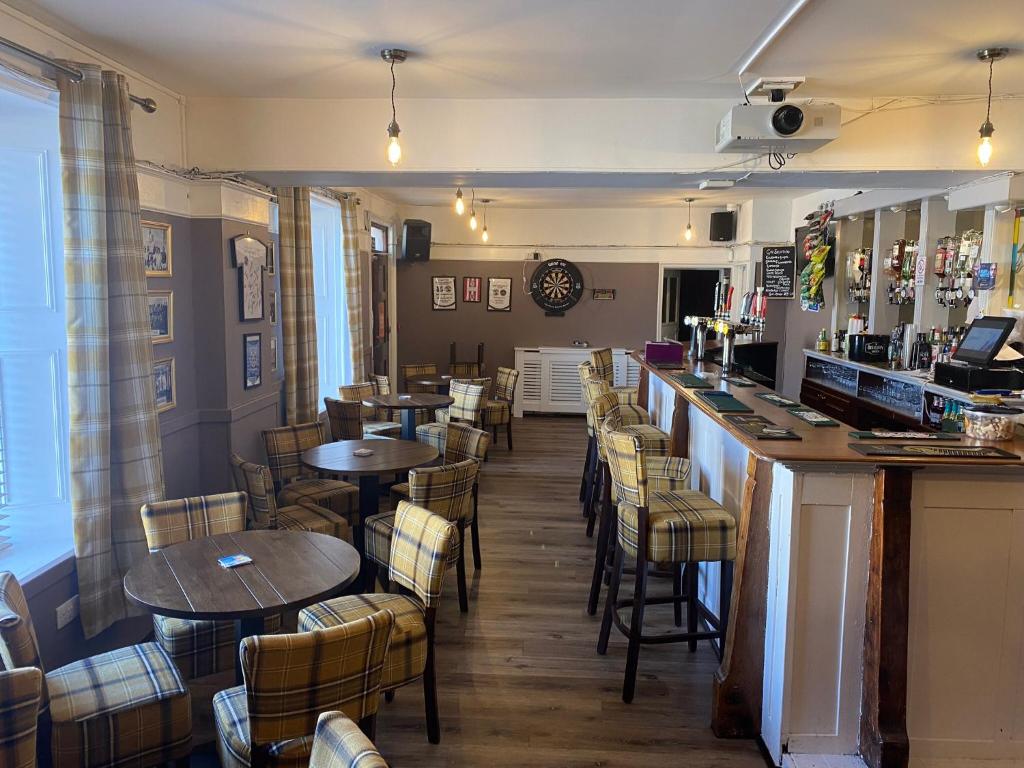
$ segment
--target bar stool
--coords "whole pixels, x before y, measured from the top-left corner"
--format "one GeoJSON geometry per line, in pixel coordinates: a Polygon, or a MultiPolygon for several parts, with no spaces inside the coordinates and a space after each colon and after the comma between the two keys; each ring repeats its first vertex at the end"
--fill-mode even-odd
{"type": "Polygon", "coordinates": [[[590,362],[597,377],[603,380],[619,394],[621,403],[634,404],[638,401],[638,388],[626,386],[618,387],[614,386],[614,357],[611,348],[601,348],[590,351],[590,362]]]}
{"type": "Polygon", "coordinates": [[[688,642],[692,652],[698,640],[718,640],[723,647],[727,631],[737,537],[736,521],[729,512],[699,491],[657,491],[650,488],[645,443],[635,435],[609,429],[605,434],[608,463],[618,502],[618,520],[614,560],[597,649],[602,656],[606,653],[612,624],[627,637],[628,643],[622,698],[627,704],[634,698],[640,647],[642,643],[688,642]],[[648,598],[646,593],[649,563],[674,566],[685,563],[691,575],[690,588],[685,596],[648,598]],[[644,635],[642,631],[645,608],[649,605],[674,604],[687,602],[687,628],[684,633],[644,635]],[[696,565],[701,562],[721,562],[720,617],[716,617],[699,600],[694,588],[696,565]],[[634,557],[636,562],[633,600],[618,600],[625,555],[634,557]],[[621,608],[632,608],[628,626],[618,614],[621,608]],[[697,629],[701,620],[709,627],[704,632],[697,629]]]}

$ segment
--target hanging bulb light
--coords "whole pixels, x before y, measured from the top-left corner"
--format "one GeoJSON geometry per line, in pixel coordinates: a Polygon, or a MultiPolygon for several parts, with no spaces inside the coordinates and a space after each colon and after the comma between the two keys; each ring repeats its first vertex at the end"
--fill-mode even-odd
{"type": "Polygon", "coordinates": [[[684,238],[688,241],[692,240],[693,236],[692,217],[691,215],[693,198],[686,198],[685,201],[688,206],[688,221],[684,233],[684,238]]]}
{"type": "Polygon", "coordinates": [[[465,206],[463,198],[463,194],[460,186],[457,190],[455,201],[455,211],[457,215],[462,216],[465,211],[465,206]]]}
{"type": "Polygon", "coordinates": [[[477,218],[475,212],[475,189],[473,189],[472,193],[471,214],[469,222],[469,226],[472,231],[476,231],[478,224],[477,218]]]}
{"type": "Polygon", "coordinates": [[[977,155],[980,165],[984,167],[988,166],[993,152],[992,138],[994,127],[991,121],[992,82],[994,63],[1006,57],[1008,49],[1003,47],[982,49],[977,52],[977,57],[980,61],[989,63],[989,70],[986,117],[979,130],[980,139],[977,149],[977,155]]]}
{"type": "Polygon", "coordinates": [[[381,58],[390,65],[392,84],[391,95],[392,119],[387,130],[389,139],[386,148],[386,159],[393,168],[400,163],[402,156],[402,149],[399,139],[400,129],[397,122],[395,99],[396,81],[394,68],[396,63],[403,63],[408,58],[408,51],[401,49],[381,49],[381,58]]]}
{"type": "Polygon", "coordinates": [[[483,216],[483,224],[482,233],[481,237],[483,242],[487,243],[490,238],[487,225],[487,204],[491,200],[482,200],[482,204],[484,205],[483,216]]]}

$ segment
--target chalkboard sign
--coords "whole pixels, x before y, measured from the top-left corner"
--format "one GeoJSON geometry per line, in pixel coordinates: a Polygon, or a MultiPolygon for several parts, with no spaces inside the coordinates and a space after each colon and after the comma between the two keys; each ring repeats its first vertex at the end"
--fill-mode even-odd
{"type": "Polygon", "coordinates": [[[782,247],[764,247],[762,253],[763,259],[764,293],[767,298],[786,299],[795,298],[796,246],[784,246],[782,247]]]}

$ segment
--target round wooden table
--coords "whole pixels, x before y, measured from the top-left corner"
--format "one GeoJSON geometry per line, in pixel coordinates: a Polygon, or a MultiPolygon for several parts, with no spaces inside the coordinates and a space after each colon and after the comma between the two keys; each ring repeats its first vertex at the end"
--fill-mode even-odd
{"type": "MultiPolygon", "coordinates": [[[[149,555],[134,565],[124,577],[124,590],[132,602],[155,614],[182,619],[236,621],[236,639],[262,633],[266,616],[309,605],[338,594],[355,581],[360,569],[360,556],[352,545],[337,538],[312,532],[275,530],[256,530],[209,536],[170,546],[149,555]],[[228,569],[218,565],[218,558],[234,554],[245,554],[252,558],[252,563],[228,569]]],[[[236,682],[242,682],[240,665],[236,655],[236,682]]]]}
{"type": "Polygon", "coordinates": [[[455,401],[450,396],[426,393],[378,395],[365,399],[362,404],[369,407],[401,410],[402,438],[411,441],[415,441],[416,415],[416,409],[429,409],[442,408],[450,405],[455,401]]]}
{"type": "Polygon", "coordinates": [[[434,387],[437,395],[447,395],[449,391],[450,383],[453,377],[450,375],[424,375],[424,376],[407,379],[407,384],[413,384],[434,387]]]}

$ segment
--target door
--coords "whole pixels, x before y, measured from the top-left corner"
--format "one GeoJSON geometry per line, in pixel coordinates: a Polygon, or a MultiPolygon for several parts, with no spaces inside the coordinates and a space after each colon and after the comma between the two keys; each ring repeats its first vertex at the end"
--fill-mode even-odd
{"type": "Polygon", "coordinates": [[[389,351],[390,325],[388,319],[388,269],[390,246],[389,230],[387,226],[372,222],[370,227],[372,248],[371,261],[371,297],[372,319],[372,357],[373,373],[381,375],[389,375],[389,351]]]}
{"type": "Polygon", "coordinates": [[[678,340],[679,316],[679,301],[680,273],[676,270],[666,270],[663,277],[662,294],[661,340],[678,340]]]}

